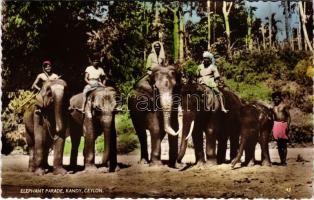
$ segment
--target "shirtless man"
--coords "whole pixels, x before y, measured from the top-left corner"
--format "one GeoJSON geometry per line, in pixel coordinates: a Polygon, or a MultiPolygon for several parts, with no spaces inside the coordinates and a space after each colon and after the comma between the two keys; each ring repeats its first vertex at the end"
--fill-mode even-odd
{"type": "Polygon", "coordinates": [[[274,102],[274,105],[273,110],[275,115],[275,119],[273,129],[273,135],[277,142],[278,150],[281,162],[282,165],[286,165],[287,150],[288,134],[291,120],[289,110],[289,106],[283,102],[282,96],[280,92],[276,92],[272,94],[272,98],[274,102]]]}
{"type": "MultiPolygon", "coordinates": [[[[37,75],[37,76],[31,88],[36,91],[39,92],[44,83],[45,82],[50,80],[54,80],[59,78],[61,77],[52,72],[52,67],[51,62],[47,60],[48,61],[44,61],[42,65],[43,72],[37,75]]],[[[35,108],[36,106],[35,113],[37,114],[41,113],[41,104],[36,103],[35,108]]],[[[41,101],[38,96],[39,95],[36,95],[36,99],[39,101],[41,101]]]]}
{"type": "Polygon", "coordinates": [[[37,75],[37,76],[31,88],[35,90],[40,91],[42,86],[45,81],[58,79],[59,77],[58,75],[52,72],[52,67],[51,62],[47,60],[48,61],[44,61],[42,65],[43,72],[37,75]]]}

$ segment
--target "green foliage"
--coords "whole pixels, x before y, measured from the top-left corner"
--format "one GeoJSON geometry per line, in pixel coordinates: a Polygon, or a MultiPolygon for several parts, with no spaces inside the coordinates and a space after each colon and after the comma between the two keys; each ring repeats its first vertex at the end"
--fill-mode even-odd
{"type": "Polygon", "coordinates": [[[187,61],[182,67],[182,70],[185,77],[194,77],[198,76],[199,72],[198,64],[193,60],[191,60],[187,61]]]}
{"type": "MultiPolygon", "coordinates": [[[[72,146],[70,137],[68,137],[67,139],[66,137],[64,148],[64,155],[70,155],[72,146]]],[[[82,152],[81,153],[83,152],[84,144],[84,137],[81,137],[80,144],[79,143],[79,148],[78,152],[82,152]]]]}
{"type": "Polygon", "coordinates": [[[25,144],[25,139],[23,134],[25,131],[24,125],[21,124],[24,113],[29,110],[32,109],[36,101],[34,97],[36,96],[31,91],[27,91],[21,90],[20,91],[16,93],[13,97],[13,99],[9,102],[8,106],[4,111],[1,116],[2,124],[2,132],[3,138],[1,139],[7,142],[14,148],[18,146],[22,146],[22,148],[25,144]]]}
{"type": "Polygon", "coordinates": [[[116,116],[116,128],[118,136],[118,153],[128,153],[134,150],[139,146],[139,142],[135,133],[135,131],[131,120],[128,112],[121,114],[116,116]]]}
{"type": "MultiPolygon", "coordinates": [[[[70,2],[64,1],[47,2],[35,1],[25,1],[21,2],[15,1],[6,1],[3,7],[3,33],[2,37],[3,55],[2,75],[4,79],[3,86],[3,90],[14,90],[17,88],[29,88],[36,75],[41,69],[41,64],[44,59],[51,59],[55,67],[55,70],[59,75],[62,68],[63,75],[71,75],[65,77],[76,77],[85,69],[76,69],[79,67],[86,67],[87,63],[87,53],[86,42],[87,38],[86,31],[99,24],[94,18],[98,13],[97,9],[104,2],[92,2],[74,1],[70,2]],[[63,70],[65,65],[67,70],[63,70]]],[[[77,79],[74,84],[77,85],[77,79]]]]}
{"type": "Polygon", "coordinates": [[[308,59],[303,59],[298,62],[293,71],[294,74],[296,78],[297,82],[302,83],[300,84],[311,85],[313,84],[313,66],[311,60],[311,58],[306,58],[308,59]]]}
{"type": "Polygon", "coordinates": [[[243,82],[237,82],[231,79],[230,79],[226,81],[226,85],[233,91],[235,91],[239,93],[240,97],[246,100],[259,100],[270,101],[271,99],[272,90],[264,84],[261,82],[259,82],[255,84],[250,84],[243,82]]]}

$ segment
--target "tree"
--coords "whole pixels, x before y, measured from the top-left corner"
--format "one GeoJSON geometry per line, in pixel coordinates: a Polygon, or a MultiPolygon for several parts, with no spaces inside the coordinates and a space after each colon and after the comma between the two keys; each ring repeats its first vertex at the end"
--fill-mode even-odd
{"type": "Polygon", "coordinates": [[[291,12],[290,11],[290,0],[284,0],[286,1],[282,2],[284,6],[285,23],[286,40],[286,41],[290,46],[293,50],[292,46],[292,42],[294,41],[292,41],[290,25],[291,12]]]}
{"type": "Polygon", "coordinates": [[[174,62],[177,62],[179,59],[179,51],[180,43],[179,26],[179,17],[178,15],[179,7],[177,4],[173,6],[175,7],[173,8],[169,7],[171,6],[166,5],[165,7],[170,11],[171,11],[173,18],[173,22],[172,20],[173,25],[173,29],[172,33],[173,41],[172,53],[174,62]]]}
{"type": "Polygon", "coordinates": [[[229,16],[231,8],[232,8],[233,2],[229,2],[223,1],[223,8],[222,6],[223,13],[225,24],[225,28],[227,40],[227,49],[229,57],[231,57],[231,46],[230,33],[229,16]]]}
{"type": "Polygon", "coordinates": [[[87,2],[77,1],[69,2],[63,1],[51,2],[29,1],[20,2],[18,1],[6,1],[4,5],[3,16],[3,35],[2,39],[3,51],[3,89],[5,92],[23,88],[29,88],[37,73],[41,71],[41,64],[44,59],[51,59],[55,67],[55,71],[68,81],[70,85],[74,82],[72,89],[76,90],[81,90],[83,79],[78,81],[76,77],[81,77],[88,62],[87,56],[88,50],[86,43],[87,37],[86,32],[94,27],[98,26],[100,22],[95,19],[101,15],[99,14],[102,2],[87,2]]]}
{"type": "Polygon", "coordinates": [[[208,31],[208,38],[207,36],[208,44],[208,51],[210,51],[211,47],[211,8],[210,4],[211,6],[211,1],[209,0],[207,0],[207,15],[208,31]]]}
{"type": "Polygon", "coordinates": [[[247,26],[248,26],[247,30],[246,43],[249,50],[252,50],[253,48],[253,43],[252,32],[253,20],[254,22],[253,17],[253,8],[251,7],[249,7],[247,17],[247,26]]]}
{"type": "Polygon", "coordinates": [[[311,47],[311,43],[309,39],[306,27],[307,19],[305,11],[306,13],[306,2],[299,1],[298,3],[299,7],[300,14],[302,25],[303,32],[304,38],[304,43],[310,50],[314,55],[314,51],[312,45],[311,47]]]}

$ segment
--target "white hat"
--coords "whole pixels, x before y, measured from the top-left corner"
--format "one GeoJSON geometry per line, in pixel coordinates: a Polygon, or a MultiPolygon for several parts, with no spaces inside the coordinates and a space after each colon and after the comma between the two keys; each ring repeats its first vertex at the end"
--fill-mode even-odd
{"type": "Polygon", "coordinates": [[[209,53],[211,52],[205,51],[204,50],[203,57],[204,58],[211,58],[209,59],[213,58],[213,54],[209,53]]]}

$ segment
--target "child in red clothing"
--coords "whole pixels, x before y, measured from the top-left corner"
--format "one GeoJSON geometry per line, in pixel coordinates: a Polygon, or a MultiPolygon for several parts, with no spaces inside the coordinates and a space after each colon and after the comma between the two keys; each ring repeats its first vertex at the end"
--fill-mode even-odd
{"type": "Polygon", "coordinates": [[[287,150],[288,134],[291,119],[290,117],[289,110],[289,106],[283,102],[282,96],[280,92],[276,92],[272,94],[272,98],[274,102],[274,105],[273,110],[275,115],[275,119],[273,129],[273,135],[274,137],[277,141],[278,150],[281,162],[282,165],[286,165],[287,150]]]}

